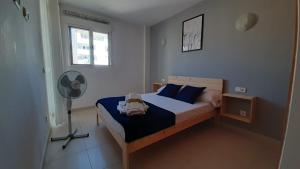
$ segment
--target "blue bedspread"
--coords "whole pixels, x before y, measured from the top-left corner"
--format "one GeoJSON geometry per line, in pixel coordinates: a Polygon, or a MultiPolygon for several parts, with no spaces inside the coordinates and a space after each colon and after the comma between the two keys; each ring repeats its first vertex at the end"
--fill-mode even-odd
{"type": "Polygon", "coordinates": [[[124,97],[114,97],[104,98],[97,101],[96,106],[99,103],[109,112],[111,116],[123,126],[125,133],[125,140],[127,143],[154,133],[169,127],[175,124],[175,114],[171,112],[161,108],[149,103],[145,102],[149,107],[147,111],[146,115],[128,116],[124,114],[120,114],[120,113],[117,109],[118,102],[120,101],[124,101],[126,97],[122,96],[124,97]]]}

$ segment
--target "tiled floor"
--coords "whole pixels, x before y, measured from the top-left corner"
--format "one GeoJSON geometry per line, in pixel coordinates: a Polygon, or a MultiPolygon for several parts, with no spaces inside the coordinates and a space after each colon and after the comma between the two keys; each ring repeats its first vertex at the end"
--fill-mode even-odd
{"type": "MultiPolygon", "coordinates": [[[[133,169],[276,169],[278,160],[280,155],[280,145],[277,141],[255,134],[241,130],[224,127],[215,126],[211,123],[207,122],[186,130],[143,149],[133,154],[130,158],[130,168],[133,169]]],[[[78,128],[81,133],[89,132],[91,137],[72,141],[65,150],[61,149],[62,142],[49,143],[45,161],[44,169],[121,169],[121,150],[108,131],[102,124],[96,126],[96,109],[86,109],[73,112],[73,126],[78,128]]],[[[66,133],[66,127],[60,127],[52,130],[52,136],[60,136],[66,133]]]]}

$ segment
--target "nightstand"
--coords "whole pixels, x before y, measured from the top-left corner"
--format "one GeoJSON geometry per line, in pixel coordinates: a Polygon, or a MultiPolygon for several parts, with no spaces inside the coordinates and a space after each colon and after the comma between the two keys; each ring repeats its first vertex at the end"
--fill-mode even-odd
{"type": "Polygon", "coordinates": [[[222,100],[221,111],[220,115],[224,117],[236,120],[247,123],[251,124],[254,120],[255,111],[256,103],[256,97],[243,95],[236,94],[224,93],[222,96],[222,100]]]}
{"type": "Polygon", "coordinates": [[[152,86],[152,92],[157,92],[157,90],[163,86],[165,85],[161,83],[153,83],[152,86]]]}

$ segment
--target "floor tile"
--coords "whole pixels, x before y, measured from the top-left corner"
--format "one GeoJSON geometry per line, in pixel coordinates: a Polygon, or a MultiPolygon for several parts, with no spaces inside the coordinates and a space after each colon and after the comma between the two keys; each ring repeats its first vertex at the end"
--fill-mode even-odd
{"type": "Polygon", "coordinates": [[[122,166],[122,164],[121,163],[118,163],[111,165],[105,168],[106,169],[123,169],[122,166]]]}
{"type": "Polygon", "coordinates": [[[85,151],[83,151],[83,152],[71,154],[63,158],[60,158],[51,162],[47,165],[46,165],[45,169],[92,169],[90,163],[87,152],[85,151]]]}
{"type": "Polygon", "coordinates": [[[88,153],[92,168],[95,169],[103,169],[105,168],[121,162],[121,152],[119,148],[117,147],[114,148],[110,146],[104,146],[100,147],[88,149],[88,153]]]}
{"type": "Polygon", "coordinates": [[[84,131],[89,133],[90,135],[90,137],[84,140],[84,142],[86,146],[86,148],[92,148],[104,145],[110,145],[116,143],[116,142],[110,133],[104,125],[100,124],[99,126],[94,126],[93,128],[89,128],[83,129],[84,131]]]}
{"type": "MultiPolygon", "coordinates": [[[[64,145],[64,141],[60,141],[54,142],[49,141],[46,154],[45,162],[46,164],[54,160],[64,158],[69,156],[75,153],[81,152],[85,150],[86,149],[85,145],[83,141],[84,138],[80,139],[76,139],[72,140],[64,150],[62,148],[63,143],[64,145]]],[[[62,128],[58,128],[54,129],[54,131],[52,135],[54,137],[58,137],[67,135],[68,132],[67,131],[66,127],[60,127],[62,128]]]]}
{"type": "MultiPolygon", "coordinates": [[[[276,169],[278,161],[280,157],[280,142],[242,129],[232,127],[216,126],[210,122],[206,122],[188,129],[142,149],[130,155],[130,169],[201,169],[276,169]]],[[[61,149],[63,142],[49,143],[46,155],[46,160],[44,169],[122,169],[121,150],[119,146],[101,121],[99,126],[96,125],[96,108],[90,108],[73,111],[73,126],[79,129],[81,133],[89,132],[91,137],[72,141],[70,145],[64,150],[61,149]]],[[[59,136],[66,134],[67,130],[66,124],[53,130],[52,135],[59,136]]]]}

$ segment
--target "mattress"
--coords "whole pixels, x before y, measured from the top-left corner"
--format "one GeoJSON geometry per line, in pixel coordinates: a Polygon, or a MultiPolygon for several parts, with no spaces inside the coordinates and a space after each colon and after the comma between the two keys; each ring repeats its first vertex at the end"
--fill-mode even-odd
{"type": "MultiPolygon", "coordinates": [[[[202,113],[209,113],[213,111],[214,107],[209,103],[204,102],[200,102],[193,104],[191,104],[163,96],[156,95],[155,93],[149,93],[147,94],[143,94],[142,97],[143,100],[152,104],[174,113],[176,116],[176,124],[186,120],[191,119],[198,115],[202,113]]],[[[124,139],[125,137],[125,133],[124,129],[121,124],[118,123],[107,111],[101,104],[97,104],[98,108],[101,113],[99,113],[100,116],[105,123],[107,123],[111,124],[112,129],[117,133],[124,139]]]]}
{"type": "Polygon", "coordinates": [[[157,95],[154,93],[151,93],[147,94],[143,94],[142,97],[143,100],[150,103],[169,111],[174,113],[176,116],[176,123],[182,122],[183,121],[194,117],[195,116],[199,115],[199,113],[205,113],[210,112],[214,110],[214,108],[210,103],[204,102],[200,102],[193,104],[188,103],[174,99],[162,96],[157,95]]]}

